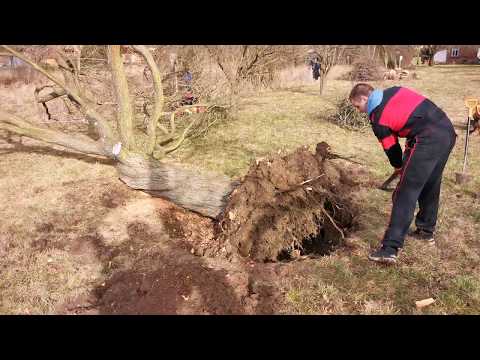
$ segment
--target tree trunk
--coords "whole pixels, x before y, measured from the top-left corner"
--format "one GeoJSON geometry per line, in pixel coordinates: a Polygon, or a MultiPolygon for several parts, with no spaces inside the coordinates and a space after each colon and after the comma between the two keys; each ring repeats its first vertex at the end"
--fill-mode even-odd
{"type": "Polygon", "coordinates": [[[184,208],[200,213],[202,215],[215,218],[221,213],[226,205],[228,195],[230,194],[234,187],[234,183],[226,176],[208,172],[199,172],[198,170],[187,168],[179,164],[157,161],[137,155],[131,155],[120,161],[117,166],[119,177],[125,184],[134,189],[142,190],[153,196],[165,198],[184,208]]]}
{"type": "Polygon", "coordinates": [[[178,94],[178,78],[176,66],[176,61],[173,65],[173,71],[174,77],[173,75],[174,83],[174,93],[175,95],[178,94]]]}
{"type": "Polygon", "coordinates": [[[323,75],[319,78],[320,87],[319,88],[319,92],[321,96],[323,93],[325,80],[325,76],[323,75]]]}
{"type": "Polygon", "coordinates": [[[76,70],[79,74],[81,70],[81,59],[82,45],[74,45],[74,49],[76,54],[75,59],[76,66],[76,70]]]}

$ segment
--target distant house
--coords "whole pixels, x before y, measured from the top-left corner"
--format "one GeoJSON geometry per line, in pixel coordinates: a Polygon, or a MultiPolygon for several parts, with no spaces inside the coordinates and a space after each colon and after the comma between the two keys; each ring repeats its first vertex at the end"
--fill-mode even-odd
{"type": "Polygon", "coordinates": [[[480,64],[480,45],[448,45],[443,47],[435,53],[434,58],[434,63],[439,64],[480,64]]]}

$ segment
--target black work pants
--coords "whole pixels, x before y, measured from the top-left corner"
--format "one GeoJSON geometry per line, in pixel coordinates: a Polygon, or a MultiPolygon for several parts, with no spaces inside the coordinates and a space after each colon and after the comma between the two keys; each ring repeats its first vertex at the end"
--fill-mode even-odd
{"type": "Polygon", "coordinates": [[[409,140],[405,153],[403,169],[401,178],[392,196],[393,203],[390,221],[383,239],[383,245],[393,247],[398,249],[403,247],[405,237],[412,222],[417,202],[420,206],[416,218],[416,224],[417,228],[433,232],[436,226],[442,177],[443,171],[456,140],[456,135],[452,123],[446,116],[433,122],[425,128],[413,139],[409,140]]]}

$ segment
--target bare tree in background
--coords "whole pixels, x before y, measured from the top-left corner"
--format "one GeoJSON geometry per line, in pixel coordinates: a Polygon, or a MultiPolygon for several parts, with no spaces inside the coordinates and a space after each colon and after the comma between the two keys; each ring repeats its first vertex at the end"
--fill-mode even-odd
{"type": "Polygon", "coordinates": [[[420,50],[420,55],[422,59],[422,61],[426,61],[428,62],[428,66],[432,66],[434,65],[433,60],[435,54],[438,50],[439,49],[439,45],[422,45],[421,49],[420,50]]]}
{"type": "Polygon", "coordinates": [[[281,57],[281,49],[279,46],[265,45],[238,45],[234,46],[206,46],[209,53],[224,74],[230,86],[231,90],[234,94],[238,93],[241,85],[246,82],[250,82],[258,85],[263,84],[267,84],[273,80],[273,73],[274,65],[280,61],[281,57]]]}
{"type": "Polygon", "coordinates": [[[326,78],[332,67],[336,65],[343,56],[346,46],[336,45],[323,45],[319,46],[315,46],[311,47],[314,51],[314,55],[317,56],[318,60],[320,64],[320,74],[319,83],[320,81],[319,92],[321,96],[323,93],[326,81],[326,78]]]}
{"type": "Polygon", "coordinates": [[[61,75],[47,70],[26,54],[10,46],[3,45],[4,50],[28,64],[50,81],[51,92],[48,96],[68,96],[95,131],[97,140],[81,134],[73,134],[44,127],[34,121],[0,110],[0,130],[56,145],[84,154],[109,158],[118,170],[119,178],[130,187],[148,192],[154,196],[164,197],[186,208],[211,217],[216,217],[221,211],[224,205],[225,197],[232,189],[231,181],[224,176],[186,168],[178,164],[162,161],[166,156],[179,148],[189,136],[203,129],[202,117],[194,116],[177,125],[176,118],[180,111],[188,110],[188,106],[171,113],[164,113],[164,98],[161,73],[150,51],[146,46],[138,45],[131,46],[148,66],[153,84],[153,108],[148,119],[146,133],[137,132],[134,125],[136,111],[127,78],[120,45],[107,46],[107,52],[112,85],[114,90],[116,108],[113,119],[102,115],[95,100],[88,96],[88,92],[81,80],[78,61],[61,51],[55,53],[61,75]]]}

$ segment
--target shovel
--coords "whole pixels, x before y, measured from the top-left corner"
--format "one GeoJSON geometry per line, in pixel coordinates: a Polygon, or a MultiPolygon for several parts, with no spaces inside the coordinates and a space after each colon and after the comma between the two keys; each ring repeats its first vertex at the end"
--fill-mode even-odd
{"type": "Polygon", "coordinates": [[[471,120],[472,120],[474,113],[478,104],[478,99],[470,98],[465,99],[465,104],[469,111],[468,115],[467,124],[465,144],[464,153],[464,159],[462,172],[455,172],[456,178],[456,184],[462,184],[467,182],[472,178],[466,173],[467,165],[467,160],[468,150],[470,131],[471,120]]]}
{"type": "MultiPolygon", "coordinates": [[[[390,176],[379,188],[380,190],[387,191],[394,190],[387,187],[398,177],[403,173],[400,171],[394,171],[390,176]]],[[[407,158],[407,153],[406,150],[403,154],[402,164],[406,164],[405,163],[407,158]]],[[[403,165],[402,166],[403,169],[403,165]]]]}
{"type": "Polygon", "coordinates": [[[380,189],[386,191],[392,190],[388,188],[388,187],[396,178],[400,176],[400,173],[395,171],[379,188],[380,189]]]}

